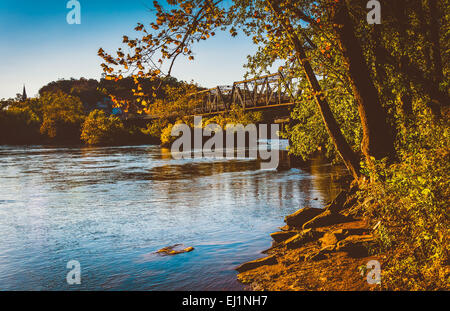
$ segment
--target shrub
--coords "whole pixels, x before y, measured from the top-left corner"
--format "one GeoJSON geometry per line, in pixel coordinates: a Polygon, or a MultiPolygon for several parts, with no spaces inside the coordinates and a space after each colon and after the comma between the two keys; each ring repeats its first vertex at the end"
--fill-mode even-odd
{"type": "Polygon", "coordinates": [[[57,91],[52,93],[44,93],[43,96],[38,99],[42,110],[42,123],[40,129],[41,134],[45,135],[52,140],[68,142],[79,142],[80,134],[80,127],[85,117],[82,104],[79,98],[66,94],[61,91],[57,91]]]}
{"type": "Polygon", "coordinates": [[[0,111],[0,144],[21,144],[38,143],[42,140],[39,132],[40,122],[39,117],[28,107],[18,108],[20,107],[12,107],[7,110],[0,111]]]}
{"type": "Polygon", "coordinates": [[[110,145],[122,143],[126,137],[126,132],[122,122],[119,118],[115,116],[111,116],[107,117],[104,111],[95,109],[91,112],[84,122],[82,128],[81,138],[86,144],[91,145],[110,145]]]}
{"type": "Polygon", "coordinates": [[[431,116],[423,112],[416,120],[413,125],[401,126],[399,130],[399,153],[401,157],[397,163],[389,166],[381,162],[377,164],[377,175],[372,177],[372,182],[362,187],[361,197],[370,198],[375,202],[366,206],[364,211],[367,216],[376,222],[381,221],[378,231],[379,241],[379,252],[387,252],[390,257],[383,266],[382,284],[386,289],[423,290],[449,289],[450,279],[449,268],[449,245],[450,229],[448,204],[450,195],[450,182],[448,174],[450,170],[450,148],[449,128],[446,121],[437,122],[432,120],[431,116]]]}

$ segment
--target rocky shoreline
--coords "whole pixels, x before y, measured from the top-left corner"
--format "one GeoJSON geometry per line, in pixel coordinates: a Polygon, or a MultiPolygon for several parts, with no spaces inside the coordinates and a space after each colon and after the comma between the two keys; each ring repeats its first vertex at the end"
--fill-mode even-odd
{"type": "Polygon", "coordinates": [[[245,263],[235,269],[239,272],[238,280],[248,285],[251,290],[375,290],[380,286],[368,284],[364,268],[370,260],[377,260],[381,263],[384,257],[382,255],[370,256],[370,248],[375,242],[374,232],[375,228],[371,227],[368,220],[357,216],[355,212],[358,202],[356,193],[357,189],[355,186],[343,191],[329,204],[323,209],[305,207],[285,217],[285,224],[280,231],[270,234],[274,241],[272,247],[262,252],[269,256],[245,263]]]}

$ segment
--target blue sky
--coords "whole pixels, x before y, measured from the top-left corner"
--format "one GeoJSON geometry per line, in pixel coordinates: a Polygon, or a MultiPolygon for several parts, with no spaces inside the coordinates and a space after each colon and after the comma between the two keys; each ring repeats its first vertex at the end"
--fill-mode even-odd
{"type": "MultiPolygon", "coordinates": [[[[96,55],[100,46],[107,52],[115,51],[120,46],[123,34],[132,35],[137,21],[147,24],[153,20],[153,14],[147,9],[151,6],[152,0],[79,0],[81,7],[81,25],[69,25],[66,21],[66,15],[70,10],[66,8],[67,0],[0,0],[0,39],[2,43],[0,51],[0,98],[14,97],[16,93],[20,93],[25,83],[28,95],[35,96],[40,88],[49,82],[62,78],[81,77],[99,79],[102,73],[100,65],[101,59],[96,55]]],[[[246,61],[246,56],[256,50],[250,40],[240,34],[236,39],[221,32],[212,39],[198,44],[194,49],[196,61],[178,60],[171,75],[183,80],[192,80],[204,86],[214,86],[218,84],[228,84],[243,77],[245,70],[242,66],[246,61]]]]}

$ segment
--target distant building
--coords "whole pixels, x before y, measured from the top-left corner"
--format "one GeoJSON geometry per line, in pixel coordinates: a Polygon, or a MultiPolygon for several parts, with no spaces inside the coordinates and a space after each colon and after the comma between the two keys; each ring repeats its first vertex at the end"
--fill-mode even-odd
{"type": "Polygon", "coordinates": [[[23,87],[22,100],[26,100],[27,99],[27,95],[25,87],[25,84],[23,87]]]}

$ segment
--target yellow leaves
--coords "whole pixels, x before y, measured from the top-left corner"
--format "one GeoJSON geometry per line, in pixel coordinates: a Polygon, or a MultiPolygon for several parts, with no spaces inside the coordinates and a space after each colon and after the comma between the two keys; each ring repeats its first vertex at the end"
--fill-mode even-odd
{"type": "Polygon", "coordinates": [[[181,39],[182,37],[181,33],[180,35],[179,33],[176,37],[177,39],[181,39]]]}
{"type": "Polygon", "coordinates": [[[153,24],[152,27],[153,29],[158,30],[159,28],[159,26],[155,24],[153,24]]]}
{"type": "Polygon", "coordinates": [[[192,55],[187,58],[190,60],[194,60],[194,55],[193,57],[192,55]]]}
{"type": "Polygon", "coordinates": [[[143,28],[144,27],[142,23],[141,25],[139,22],[138,26],[135,27],[136,32],[137,31],[141,31],[143,28]]]}

